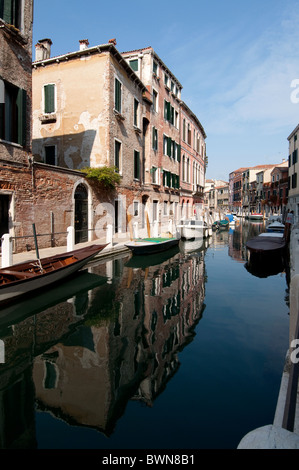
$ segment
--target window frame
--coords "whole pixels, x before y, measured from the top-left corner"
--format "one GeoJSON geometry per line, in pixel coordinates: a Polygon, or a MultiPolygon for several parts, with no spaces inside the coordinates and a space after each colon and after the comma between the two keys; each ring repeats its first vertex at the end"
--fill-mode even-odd
{"type": "Polygon", "coordinates": [[[23,0],[3,0],[2,6],[1,4],[0,6],[0,18],[7,24],[13,25],[16,28],[20,31],[22,31],[23,27],[23,0]],[[10,12],[7,11],[10,6],[10,12]]]}

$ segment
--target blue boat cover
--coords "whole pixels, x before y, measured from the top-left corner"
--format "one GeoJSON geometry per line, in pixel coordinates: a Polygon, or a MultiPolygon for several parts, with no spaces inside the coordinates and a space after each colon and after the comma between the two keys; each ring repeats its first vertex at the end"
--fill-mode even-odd
{"type": "Polygon", "coordinates": [[[233,222],[234,218],[234,216],[230,214],[229,214],[225,216],[229,221],[229,222],[233,222]]]}

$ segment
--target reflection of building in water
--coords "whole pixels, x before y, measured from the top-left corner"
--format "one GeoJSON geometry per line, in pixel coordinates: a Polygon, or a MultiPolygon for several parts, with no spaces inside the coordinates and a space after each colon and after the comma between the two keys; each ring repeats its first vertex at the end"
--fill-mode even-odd
{"type": "MultiPolygon", "coordinates": [[[[0,449],[17,448],[36,448],[35,429],[35,393],[32,372],[34,356],[49,348],[49,345],[54,344],[64,336],[68,334],[74,325],[83,320],[78,314],[87,300],[85,295],[79,295],[71,302],[62,302],[34,315],[29,316],[19,323],[1,326],[0,335],[5,345],[5,361],[0,368],[0,449]]],[[[18,317],[33,303],[24,301],[21,305],[2,309],[1,313],[14,314],[18,317]]]]}
{"type": "Polygon", "coordinates": [[[143,400],[150,405],[158,394],[163,390],[167,382],[177,370],[179,366],[178,352],[193,339],[195,327],[201,317],[204,305],[204,289],[205,285],[204,274],[204,262],[202,256],[190,256],[182,265],[179,257],[173,262],[165,265],[162,273],[158,276],[148,276],[144,283],[145,287],[145,324],[147,332],[147,339],[150,351],[147,374],[141,383],[135,397],[143,400]]]}
{"type": "Polygon", "coordinates": [[[260,234],[264,229],[264,222],[255,222],[244,220],[236,226],[234,230],[230,230],[229,234],[228,243],[228,251],[229,255],[235,260],[241,262],[245,261],[247,258],[246,248],[246,244],[247,240],[256,236],[260,234]]]}
{"type": "MultiPolygon", "coordinates": [[[[53,346],[45,353],[37,358],[34,365],[34,380],[39,407],[50,411],[69,422],[96,428],[108,435],[113,431],[116,421],[123,413],[128,400],[139,398],[150,405],[163,388],[179,366],[177,353],[192,340],[194,329],[202,314],[204,297],[204,261],[200,256],[191,256],[183,259],[179,253],[160,264],[146,267],[135,267],[125,266],[121,260],[113,261],[111,283],[92,291],[90,298],[91,304],[87,320],[83,326],[65,340],[53,346]]],[[[99,275],[104,266],[99,265],[95,270],[99,275]]]]}

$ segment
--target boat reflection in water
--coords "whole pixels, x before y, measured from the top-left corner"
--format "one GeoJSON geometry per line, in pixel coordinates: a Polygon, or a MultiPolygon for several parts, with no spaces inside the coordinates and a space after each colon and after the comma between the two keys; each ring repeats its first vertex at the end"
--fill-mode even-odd
{"type": "Polygon", "coordinates": [[[15,310],[12,319],[21,321],[9,323],[9,311],[0,323],[0,337],[5,346],[5,362],[0,369],[1,423],[0,448],[37,448],[35,411],[46,411],[70,424],[93,428],[108,436],[114,431],[117,422],[124,412],[129,400],[138,400],[150,407],[180,366],[178,352],[191,342],[195,334],[195,328],[201,318],[204,309],[205,285],[205,270],[203,253],[184,254],[175,249],[168,252],[160,262],[139,259],[137,265],[131,256],[123,255],[108,261],[95,263],[89,270],[84,288],[72,291],[67,299],[53,290],[48,305],[44,303],[35,308],[32,304],[20,304],[20,311],[15,310]]]}

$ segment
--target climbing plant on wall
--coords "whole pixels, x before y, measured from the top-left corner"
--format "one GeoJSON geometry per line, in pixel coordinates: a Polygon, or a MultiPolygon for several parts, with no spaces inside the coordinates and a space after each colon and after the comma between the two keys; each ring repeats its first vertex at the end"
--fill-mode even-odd
{"type": "Polygon", "coordinates": [[[106,189],[115,189],[116,185],[120,183],[121,178],[118,172],[117,167],[112,167],[102,166],[104,167],[95,168],[87,167],[80,170],[85,174],[86,178],[90,179],[97,183],[101,186],[106,189]]]}

